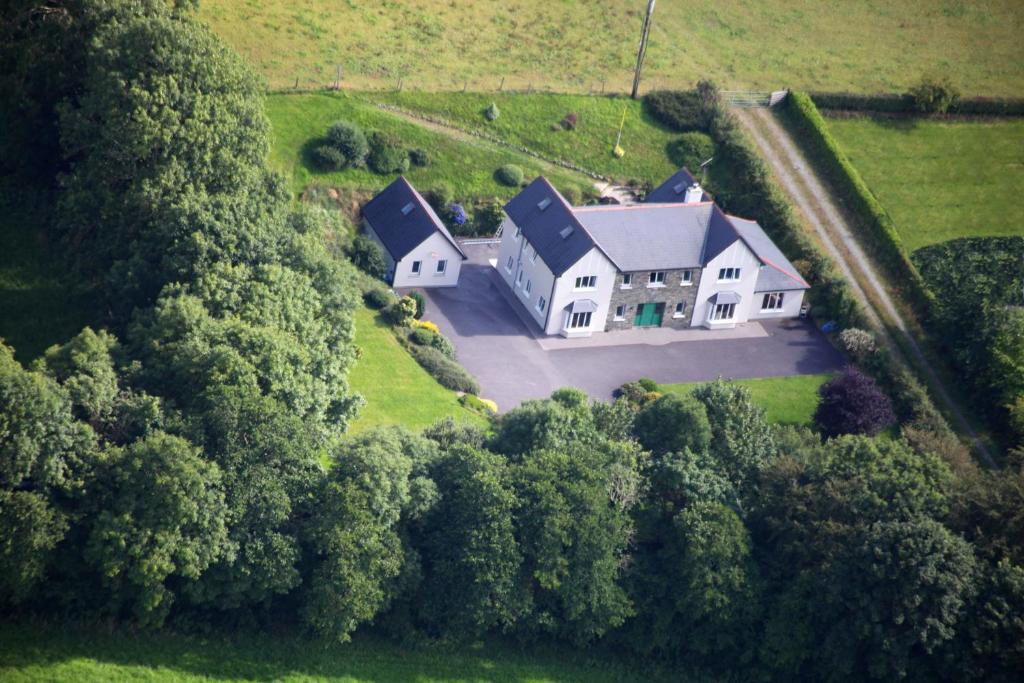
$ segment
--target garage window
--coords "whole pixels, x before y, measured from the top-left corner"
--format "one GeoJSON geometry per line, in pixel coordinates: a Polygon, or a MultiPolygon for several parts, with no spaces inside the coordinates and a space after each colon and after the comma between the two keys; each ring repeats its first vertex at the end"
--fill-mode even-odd
{"type": "Polygon", "coordinates": [[[412,261],[411,267],[411,271],[412,275],[419,275],[421,271],[421,261],[412,261]]]}
{"type": "Polygon", "coordinates": [[[762,302],[762,311],[778,311],[783,309],[783,305],[784,293],[781,292],[765,293],[762,302]]]}
{"type": "Polygon", "coordinates": [[[437,262],[436,275],[442,275],[446,272],[447,264],[447,259],[442,259],[437,262]]]}
{"type": "Polygon", "coordinates": [[[545,297],[541,296],[538,300],[536,307],[539,313],[543,313],[546,305],[546,301],[545,297]]]}

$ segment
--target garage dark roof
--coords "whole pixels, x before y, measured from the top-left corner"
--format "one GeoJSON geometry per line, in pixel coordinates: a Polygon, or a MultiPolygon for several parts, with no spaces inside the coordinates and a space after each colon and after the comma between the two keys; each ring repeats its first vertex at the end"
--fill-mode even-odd
{"type": "MultiPolygon", "coordinates": [[[[644,201],[648,203],[674,203],[683,202],[687,188],[696,183],[696,178],[683,166],[667,180],[648,194],[644,201]]],[[[700,201],[709,201],[710,197],[704,192],[700,201]]]]}
{"type": "Polygon", "coordinates": [[[465,255],[432,208],[403,175],[398,178],[380,192],[363,207],[362,213],[394,260],[399,261],[435,232],[439,232],[448,240],[465,260],[465,255]]]}
{"type": "Polygon", "coordinates": [[[567,202],[544,177],[539,176],[506,204],[504,208],[507,215],[522,231],[528,241],[555,276],[560,276],[583,256],[596,246],[594,241],[576,218],[567,202]]]}

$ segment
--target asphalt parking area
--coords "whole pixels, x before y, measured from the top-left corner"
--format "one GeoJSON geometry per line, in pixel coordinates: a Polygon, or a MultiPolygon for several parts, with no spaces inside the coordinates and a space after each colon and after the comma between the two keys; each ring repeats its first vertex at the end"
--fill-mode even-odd
{"type": "Polygon", "coordinates": [[[496,247],[485,245],[465,245],[468,260],[463,265],[458,287],[422,290],[427,300],[427,318],[435,322],[456,347],[459,362],[480,381],[482,396],[494,400],[503,412],[528,399],[544,398],[557,388],[570,386],[582,389],[596,399],[608,399],[622,383],[646,376],[662,383],[707,381],[720,377],[736,379],[831,372],[841,368],[842,357],[809,321],[794,320],[759,321],[759,328],[729,339],[709,332],[706,340],[690,333],[683,342],[634,343],[636,335],[602,346],[561,346],[545,342],[537,325],[527,324],[502,292],[500,278],[488,261],[494,258],[496,247]]]}

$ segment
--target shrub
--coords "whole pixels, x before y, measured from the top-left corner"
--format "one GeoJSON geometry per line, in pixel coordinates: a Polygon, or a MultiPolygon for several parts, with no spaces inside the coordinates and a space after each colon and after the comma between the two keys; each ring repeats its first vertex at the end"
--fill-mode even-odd
{"type": "Polygon", "coordinates": [[[474,214],[475,233],[478,235],[491,235],[495,234],[504,221],[505,216],[502,204],[497,199],[491,199],[484,202],[476,207],[474,214]]]}
{"type": "Polygon", "coordinates": [[[381,288],[373,288],[366,292],[363,296],[365,303],[372,308],[379,310],[384,309],[392,305],[397,301],[397,297],[389,290],[381,288]]]}
{"type": "Polygon", "coordinates": [[[917,110],[926,113],[945,113],[959,98],[959,93],[947,77],[939,79],[926,76],[922,78],[921,82],[910,90],[910,94],[913,98],[917,110]]]}
{"type": "Polygon", "coordinates": [[[844,351],[852,358],[859,363],[863,362],[866,358],[875,352],[877,348],[873,335],[869,332],[859,328],[848,328],[839,333],[839,342],[844,351]]]}
{"type": "Polygon", "coordinates": [[[378,131],[371,134],[369,138],[369,153],[367,159],[367,164],[371,170],[379,174],[386,174],[408,170],[409,159],[406,152],[401,146],[401,142],[392,135],[378,131]]]}
{"type": "Polygon", "coordinates": [[[421,346],[432,346],[432,342],[436,335],[429,330],[422,328],[414,328],[409,334],[409,339],[414,343],[421,346]]]}
{"type": "Polygon", "coordinates": [[[524,172],[521,167],[511,164],[507,164],[500,167],[496,172],[495,176],[497,181],[507,186],[514,187],[518,187],[522,185],[524,178],[524,172]]]}
{"type": "Polygon", "coordinates": [[[431,206],[439,215],[444,213],[444,211],[454,200],[453,192],[450,186],[443,184],[426,191],[425,198],[431,206]]]}
{"type": "Polygon", "coordinates": [[[414,148],[409,150],[409,159],[412,165],[419,167],[425,167],[430,165],[430,158],[428,152],[421,148],[414,148]]]}
{"type": "Polygon", "coordinates": [[[653,392],[660,391],[660,387],[653,379],[647,378],[641,378],[635,381],[647,392],[653,392]]]}
{"type": "Polygon", "coordinates": [[[465,209],[461,204],[453,203],[447,207],[445,214],[450,223],[457,226],[461,226],[467,223],[467,215],[465,209]]]}
{"type": "Polygon", "coordinates": [[[560,190],[560,192],[567,202],[572,206],[580,206],[582,199],[582,193],[577,187],[569,186],[560,190]]]}
{"type": "Polygon", "coordinates": [[[422,293],[415,291],[411,291],[408,296],[416,302],[416,310],[415,319],[418,320],[424,315],[426,307],[426,301],[422,293]]]}
{"type": "Polygon", "coordinates": [[[497,405],[492,401],[486,399],[482,399],[473,394],[467,393],[459,398],[460,404],[472,411],[486,415],[492,415],[497,413],[497,405]]]}
{"type": "Polygon", "coordinates": [[[577,126],[578,122],[578,115],[575,113],[568,113],[562,120],[560,125],[563,129],[568,130],[575,130],[577,126]]]}
{"type": "Polygon", "coordinates": [[[497,119],[500,115],[500,111],[496,104],[497,103],[492,102],[484,111],[485,118],[489,121],[493,121],[497,119]]]}
{"type": "Polygon", "coordinates": [[[712,434],[707,412],[703,404],[691,395],[664,394],[653,401],[647,403],[639,412],[634,423],[634,434],[643,447],[658,455],[689,449],[696,453],[701,452],[709,446],[712,434]]]}
{"type": "Polygon", "coordinates": [[[364,165],[369,151],[368,141],[362,130],[354,124],[346,121],[338,121],[329,128],[326,136],[329,145],[339,152],[344,161],[344,166],[353,167],[359,167],[364,165]]]}
{"type": "Polygon", "coordinates": [[[456,358],[456,351],[454,346],[448,338],[439,333],[435,333],[430,342],[430,346],[436,349],[449,358],[453,360],[456,358]]]}
{"type": "Polygon", "coordinates": [[[415,319],[416,305],[415,301],[408,296],[404,296],[397,300],[386,310],[386,314],[389,320],[395,325],[401,327],[407,327],[411,325],[415,319]]]}
{"type": "Polygon", "coordinates": [[[436,324],[431,321],[425,320],[416,320],[412,323],[413,327],[426,329],[436,334],[440,334],[439,328],[436,324]]]}
{"type": "Polygon", "coordinates": [[[358,267],[371,276],[378,278],[384,278],[387,271],[387,263],[382,250],[376,242],[364,235],[358,235],[353,240],[348,250],[351,261],[358,267]]]}
{"type": "Polygon", "coordinates": [[[708,135],[701,132],[694,131],[685,133],[675,140],[669,143],[667,147],[667,154],[675,166],[684,166],[691,170],[697,170],[703,162],[713,156],[715,151],[714,143],[708,135]]]}
{"type": "Polygon", "coordinates": [[[474,394],[479,393],[479,386],[475,379],[462,367],[435,348],[424,346],[409,346],[410,353],[425,370],[430,374],[443,386],[454,391],[461,391],[474,394]]]}
{"type": "Polygon", "coordinates": [[[890,399],[881,390],[875,381],[849,365],[842,373],[819,388],[820,402],[814,416],[814,421],[823,436],[831,437],[847,434],[863,434],[874,436],[894,423],[896,419],[890,399]]]}
{"type": "Polygon", "coordinates": [[[649,114],[658,121],[672,129],[681,132],[707,129],[709,121],[709,112],[702,98],[697,92],[687,91],[653,91],[644,96],[643,103],[649,114]]]}
{"type": "Polygon", "coordinates": [[[645,380],[655,385],[653,389],[645,385],[644,380],[638,380],[625,383],[614,392],[615,397],[623,399],[637,407],[641,407],[661,396],[656,384],[651,380],[645,380]]]}
{"type": "Polygon", "coordinates": [[[317,169],[325,171],[336,171],[345,168],[346,162],[344,155],[337,149],[329,145],[323,145],[314,149],[312,153],[313,161],[317,169]]]}

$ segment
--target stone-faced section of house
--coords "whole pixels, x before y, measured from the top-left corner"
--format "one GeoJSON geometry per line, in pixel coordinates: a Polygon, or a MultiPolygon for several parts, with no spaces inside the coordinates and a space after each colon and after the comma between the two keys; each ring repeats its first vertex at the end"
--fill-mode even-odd
{"type": "Polygon", "coordinates": [[[702,270],[698,267],[686,269],[673,269],[662,271],[642,271],[618,274],[611,296],[605,330],[624,330],[639,326],[656,326],[683,329],[691,326],[702,270]]]}

